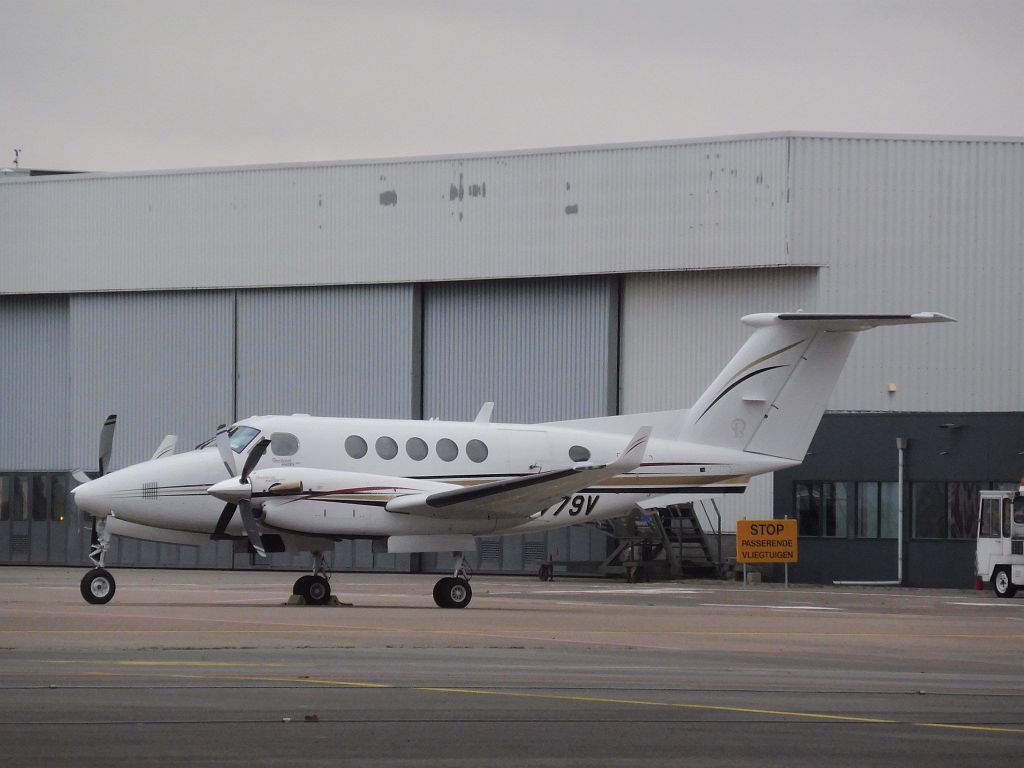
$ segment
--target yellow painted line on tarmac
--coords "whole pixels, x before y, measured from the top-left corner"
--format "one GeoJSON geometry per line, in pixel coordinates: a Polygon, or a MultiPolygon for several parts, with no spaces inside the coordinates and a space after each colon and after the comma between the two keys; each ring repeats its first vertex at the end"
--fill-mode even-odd
{"type": "MultiPolygon", "coordinates": [[[[592,696],[436,686],[411,686],[405,690],[436,693],[527,699],[593,704],[607,704],[740,714],[860,724],[885,725],[903,725],[961,731],[1024,734],[1024,728],[947,723],[918,722],[860,716],[747,707],[592,696]]],[[[177,679],[202,680],[217,680],[227,682],[285,683],[331,687],[371,689],[393,689],[401,687],[394,684],[288,676],[201,675],[180,673],[159,676],[177,679]]],[[[116,677],[118,673],[94,672],[96,677],[116,677]]],[[[162,662],[154,665],[173,666],[178,662],[162,662]]],[[[180,666],[191,666],[186,662],[180,666]]]]}
{"type": "Polygon", "coordinates": [[[1008,726],[984,726],[961,724],[937,723],[920,722],[913,725],[920,727],[959,730],[990,732],[1024,733],[1024,729],[1007,727],[1008,726]]]}
{"type": "Polygon", "coordinates": [[[882,724],[898,724],[896,720],[852,716],[765,709],[718,705],[707,705],[618,698],[520,692],[511,692],[482,689],[471,689],[440,687],[423,687],[416,690],[475,695],[496,696],[566,701],[577,703],[600,703],[672,708],[750,714],[834,720],[882,724]]]}

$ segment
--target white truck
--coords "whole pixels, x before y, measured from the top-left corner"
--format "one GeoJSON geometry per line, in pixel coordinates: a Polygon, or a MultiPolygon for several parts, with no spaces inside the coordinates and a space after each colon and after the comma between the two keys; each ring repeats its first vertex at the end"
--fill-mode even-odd
{"type": "Polygon", "coordinates": [[[1018,491],[981,491],[976,552],[976,573],[979,580],[991,582],[996,595],[1007,598],[1013,597],[1019,587],[1024,587],[1024,497],[1024,486],[1018,491]]]}

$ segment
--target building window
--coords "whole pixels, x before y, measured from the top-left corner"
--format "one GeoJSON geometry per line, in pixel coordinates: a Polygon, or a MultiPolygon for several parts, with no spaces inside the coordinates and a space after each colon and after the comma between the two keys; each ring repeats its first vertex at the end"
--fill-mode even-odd
{"type": "Polygon", "coordinates": [[[366,455],[368,448],[366,441],[362,437],[355,435],[350,435],[345,442],[345,448],[346,452],[351,458],[360,459],[366,455]]]}
{"type": "Polygon", "coordinates": [[[847,537],[848,490],[848,482],[804,482],[795,484],[795,493],[799,535],[806,536],[847,537]]]}
{"type": "Polygon", "coordinates": [[[377,439],[375,444],[376,452],[382,459],[389,460],[393,459],[397,456],[398,450],[397,442],[392,437],[382,436],[377,439]]]}
{"type": "Polygon", "coordinates": [[[978,521],[980,483],[972,482],[952,482],[947,484],[947,505],[949,529],[949,537],[956,539],[972,539],[976,536],[978,521]]]}
{"type": "Polygon", "coordinates": [[[914,538],[947,538],[945,484],[940,482],[918,482],[912,484],[912,500],[913,534],[914,538]]]}
{"type": "Polygon", "coordinates": [[[52,520],[59,522],[65,522],[67,503],[67,496],[66,481],[63,475],[56,475],[52,478],[51,501],[51,510],[52,520]]]}
{"type": "Polygon", "coordinates": [[[407,440],[406,447],[406,451],[410,458],[417,461],[425,459],[428,454],[428,447],[425,441],[418,437],[414,437],[407,440]]]}
{"type": "Polygon", "coordinates": [[[899,489],[897,482],[858,482],[857,487],[857,508],[856,535],[860,538],[896,538],[898,534],[899,489]]]}
{"type": "Polygon", "coordinates": [[[32,497],[32,510],[31,515],[33,521],[43,522],[48,520],[50,515],[49,504],[49,489],[46,476],[42,475],[35,475],[31,477],[32,497]]]}

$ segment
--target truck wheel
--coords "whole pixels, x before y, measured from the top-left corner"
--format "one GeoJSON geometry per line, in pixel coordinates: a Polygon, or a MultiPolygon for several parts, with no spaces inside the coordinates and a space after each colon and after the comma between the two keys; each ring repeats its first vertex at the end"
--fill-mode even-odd
{"type": "Polygon", "coordinates": [[[1009,568],[1001,567],[994,572],[992,582],[995,593],[998,597],[1005,598],[1012,598],[1016,592],[1016,587],[1011,580],[1009,568]]]}

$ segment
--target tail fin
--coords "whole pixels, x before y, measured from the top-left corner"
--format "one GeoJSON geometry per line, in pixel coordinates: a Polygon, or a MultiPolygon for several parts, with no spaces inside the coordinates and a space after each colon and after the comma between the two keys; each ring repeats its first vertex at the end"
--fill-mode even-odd
{"type": "Polygon", "coordinates": [[[803,459],[858,332],[882,325],[952,321],[940,313],[920,313],[909,315],[833,314],[799,313],[776,314],[763,313],[744,317],[743,322],[757,329],[689,412],[679,437],[689,442],[708,444],[799,461],[803,459]]]}

